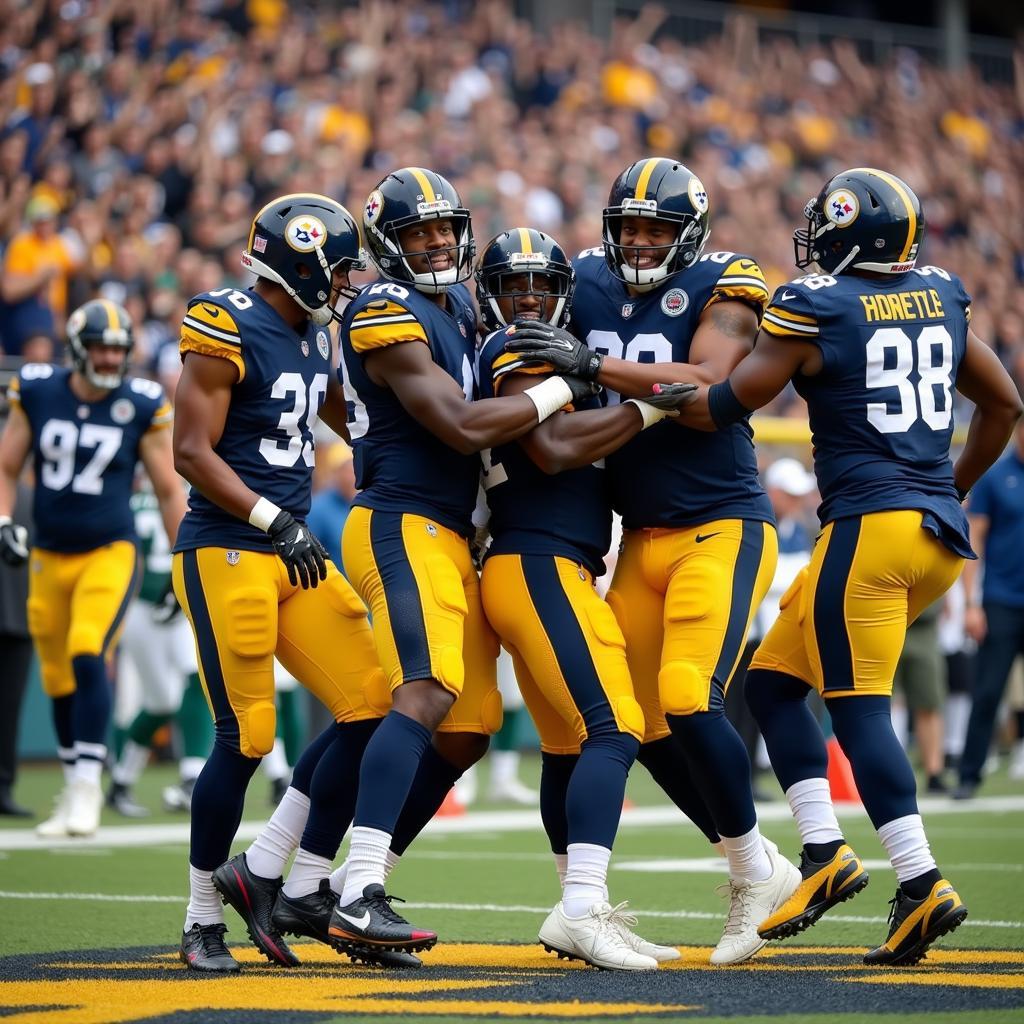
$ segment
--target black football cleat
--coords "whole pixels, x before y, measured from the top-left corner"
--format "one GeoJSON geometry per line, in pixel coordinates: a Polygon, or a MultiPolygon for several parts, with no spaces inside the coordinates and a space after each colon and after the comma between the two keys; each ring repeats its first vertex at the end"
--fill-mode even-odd
{"type": "Polygon", "coordinates": [[[283,890],[278,895],[272,918],[274,925],[283,933],[309,937],[326,944],[349,957],[352,962],[361,965],[403,969],[421,967],[422,961],[412,953],[354,946],[347,942],[341,943],[330,934],[331,919],[338,900],[327,879],[322,879],[318,891],[303,897],[288,897],[283,890]]]}
{"type": "Polygon", "coordinates": [[[272,919],[273,908],[283,883],[282,878],[268,879],[254,875],[249,869],[243,852],[213,871],[213,882],[225,904],[232,906],[244,921],[250,939],[260,952],[271,962],[284,966],[296,966],[301,962],[287,945],[272,919]]]}
{"type": "Polygon", "coordinates": [[[797,934],[817,922],[825,912],[834,906],[853,897],[868,885],[869,877],[860,859],[847,844],[842,844],[828,862],[821,863],[813,861],[802,850],[800,869],[803,880],[796,890],[777,911],[758,926],[758,934],[765,939],[781,939],[797,934]]]}
{"type": "Polygon", "coordinates": [[[954,930],[967,918],[968,912],[952,885],[943,878],[934,884],[928,896],[920,900],[909,898],[900,887],[891,901],[889,934],[885,942],[864,955],[864,964],[891,966],[908,966],[916,964],[924,958],[929,947],[937,938],[954,930]]]}
{"type": "Polygon", "coordinates": [[[123,817],[134,818],[142,818],[150,815],[150,811],[135,801],[131,788],[127,785],[114,782],[111,782],[106,795],[105,802],[107,806],[123,817]]]}
{"type": "Polygon", "coordinates": [[[227,930],[225,925],[221,923],[202,925],[196,923],[187,931],[183,931],[179,953],[179,957],[188,969],[204,973],[237,973],[242,969],[226,946],[223,937],[227,930]]]}
{"type": "Polygon", "coordinates": [[[338,905],[333,910],[329,933],[335,948],[347,952],[355,946],[357,951],[373,950],[415,952],[430,949],[437,941],[436,933],[415,928],[392,909],[391,902],[395,897],[387,895],[382,885],[372,884],[365,887],[361,897],[344,906],[338,905]]]}

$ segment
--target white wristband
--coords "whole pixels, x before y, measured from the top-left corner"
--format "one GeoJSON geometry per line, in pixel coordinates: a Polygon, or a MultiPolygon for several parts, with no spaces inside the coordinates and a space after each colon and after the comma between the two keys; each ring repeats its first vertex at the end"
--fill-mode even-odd
{"type": "Polygon", "coordinates": [[[248,522],[264,532],[268,532],[271,525],[282,510],[264,497],[260,497],[250,512],[248,522]]]}
{"type": "Polygon", "coordinates": [[[523,394],[531,400],[537,409],[538,422],[542,422],[551,415],[572,402],[573,394],[571,388],[561,377],[555,376],[525,390],[523,394]]]}
{"type": "Polygon", "coordinates": [[[642,400],[634,399],[627,399],[621,404],[633,404],[639,410],[643,420],[643,425],[641,429],[644,430],[660,422],[669,415],[666,411],[650,405],[642,400]]]}
{"type": "Polygon", "coordinates": [[[7,515],[2,515],[0,518],[0,526],[11,524],[12,520],[11,516],[7,515]]]}

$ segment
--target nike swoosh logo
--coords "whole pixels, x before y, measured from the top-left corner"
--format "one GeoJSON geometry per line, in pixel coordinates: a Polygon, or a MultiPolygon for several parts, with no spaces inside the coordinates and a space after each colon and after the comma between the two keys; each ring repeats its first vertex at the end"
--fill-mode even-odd
{"type": "Polygon", "coordinates": [[[721,531],[705,535],[697,534],[695,539],[698,544],[710,539],[719,535],[721,531]]]}
{"type": "Polygon", "coordinates": [[[786,301],[792,299],[796,297],[795,293],[791,293],[785,290],[781,296],[781,301],[786,301]]]}
{"type": "Polygon", "coordinates": [[[366,928],[370,921],[370,915],[369,911],[364,912],[361,918],[356,918],[341,912],[337,911],[339,917],[358,928],[362,930],[366,928]]]}
{"type": "Polygon", "coordinates": [[[756,264],[752,261],[748,261],[741,260],[739,263],[739,267],[744,270],[749,270],[753,268],[756,264]]]}
{"type": "Polygon", "coordinates": [[[219,315],[219,309],[203,304],[203,308],[206,313],[213,318],[217,318],[219,315]]]}

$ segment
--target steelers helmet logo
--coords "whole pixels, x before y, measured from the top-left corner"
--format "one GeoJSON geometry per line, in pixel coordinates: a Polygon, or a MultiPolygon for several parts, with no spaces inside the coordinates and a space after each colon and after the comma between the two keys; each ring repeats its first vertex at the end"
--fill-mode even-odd
{"type": "Polygon", "coordinates": [[[694,207],[699,213],[707,212],[709,204],[708,195],[706,190],[699,178],[692,176],[688,184],[688,195],[691,202],[694,207]]]}
{"type": "Polygon", "coordinates": [[[825,199],[823,211],[828,221],[840,228],[848,226],[856,219],[859,213],[859,201],[854,193],[844,189],[832,191],[825,199]]]}
{"type": "Polygon", "coordinates": [[[328,235],[324,223],[315,216],[304,214],[292,219],[288,224],[285,230],[285,239],[292,248],[300,252],[309,252],[323,245],[328,235]]]}
{"type": "Polygon", "coordinates": [[[384,199],[382,193],[378,190],[374,190],[370,194],[364,207],[364,222],[368,225],[373,225],[381,215],[384,205],[384,199]]]}

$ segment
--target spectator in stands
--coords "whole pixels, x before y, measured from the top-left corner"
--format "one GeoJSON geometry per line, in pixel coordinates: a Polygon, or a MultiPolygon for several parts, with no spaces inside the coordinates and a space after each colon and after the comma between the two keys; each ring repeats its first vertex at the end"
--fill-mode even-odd
{"type": "Polygon", "coordinates": [[[327,550],[331,560],[339,569],[343,569],[343,564],[340,544],[342,531],[356,493],[354,464],[352,449],[341,440],[318,448],[318,465],[324,465],[325,485],[314,494],[306,522],[313,534],[320,539],[327,550]]]}

